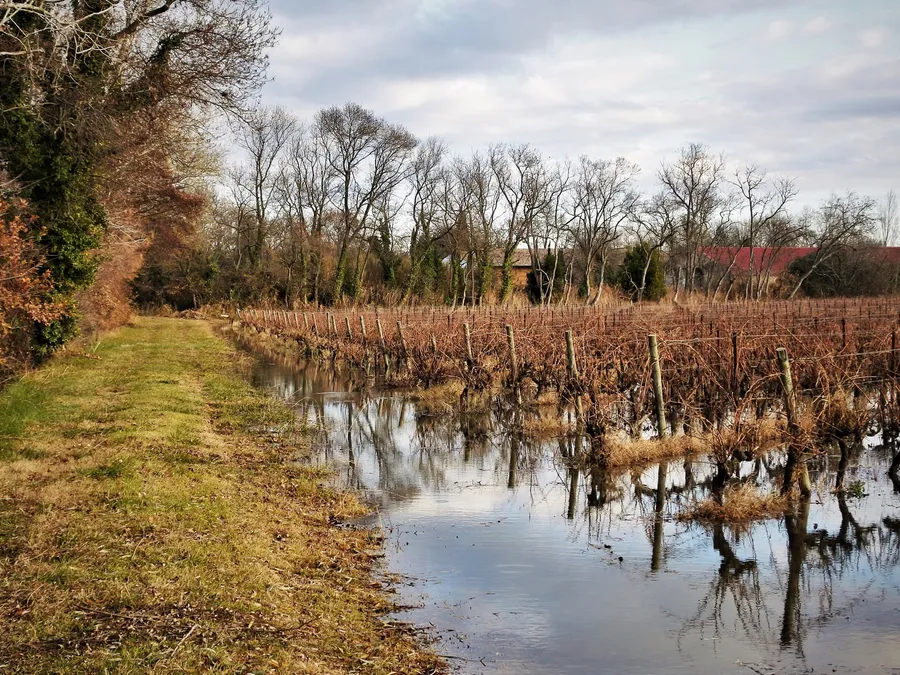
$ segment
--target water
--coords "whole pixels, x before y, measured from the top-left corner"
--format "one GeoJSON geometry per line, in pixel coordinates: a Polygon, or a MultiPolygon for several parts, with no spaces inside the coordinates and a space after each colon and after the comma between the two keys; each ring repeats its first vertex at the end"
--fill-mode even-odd
{"type": "MultiPolygon", "coordinates": [[[[892,455],[873,438],[852,460],[844,484],[860,481],[866,496],[838,500],[824,484],[833,485],[836,457],[826,457],[810,474],[822,484],[805,513],[739,530],[680,523],[673,518],[685,501],[706,494],[713,470],[707,461],[673,462],[664,467],[665,494],[659,492],[660,467],[614,475],[567,470],[564,457],[570,450],[566,441],[526,442],[507,432],[495,414],[467,420],[422,414],[402,393],[361,394],[351,375],[266,359],[257,367],[256,381],[295,404],[298,415],[316,429],[315,460],[334,466],[340,486],[361,490],[376,508],[371,523],[385,528],[387,570],[400,576],[399,603],[410,607],[400,618],[429,628],[453,666],[465,673],[691,673],[900,673],[900,495],[886,474],[892,455]]],[[[741,472],[765,486],[775,468],[762,463],[744,465],[741,472]]]]}

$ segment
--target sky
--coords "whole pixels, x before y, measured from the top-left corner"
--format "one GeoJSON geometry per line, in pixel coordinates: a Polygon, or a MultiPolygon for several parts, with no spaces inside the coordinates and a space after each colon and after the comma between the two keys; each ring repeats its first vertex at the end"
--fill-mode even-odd
{"type": "Polygon", "coordinates": [[[881,199],[889,189],[900,189],[900,0],[271,0],[274,19],[283,31],[279,45],[271,52],[270,82],[264,88],[263,103],[284,106],[303,118],[311,118],[317,109],[354,101],[423,138],[434,135],[446,140],[455,154],[466,155],[495,143],[529,143],[551,158],[626,158],[642,166],[641,186],[652,190],[657,169],[689,142],[700,142],[725,155],[732,170],[752,162],[774,175],[795,177],[803,204],[814,204],[834,192],[852,190],[881,199]]]}

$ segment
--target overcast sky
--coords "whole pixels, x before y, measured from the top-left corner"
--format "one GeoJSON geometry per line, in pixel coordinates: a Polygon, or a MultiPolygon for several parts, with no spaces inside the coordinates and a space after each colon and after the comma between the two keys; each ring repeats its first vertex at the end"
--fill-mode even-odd
{"type": "Polygon", "coordinates": [[[804,203],[812,203],[834,191],[856,190],[880,198],[890,188],[900,188],[900,0],[271,0],[276,22],[284,29],[280,44],[272,53],[271,82],[265,89],[264,102],[283,105],[306,118],[322,107],[354,101],[424,137],[434,135],[447,139],[455,153],[466,154],[495,142],[529,142],[551,157],[625,157],[641,165],[646,185],[664,159],[672,158],[685,143],[698,140],[725,154],[732,165],[753,161],[773,173],[796,176],[804,203]]]}

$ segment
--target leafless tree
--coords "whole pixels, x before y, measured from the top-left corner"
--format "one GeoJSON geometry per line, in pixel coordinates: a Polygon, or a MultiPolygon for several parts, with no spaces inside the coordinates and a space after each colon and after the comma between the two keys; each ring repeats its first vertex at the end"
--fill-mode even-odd
{"type": "Polygon", "coordinates": [[[573,220],[570,227],[574,242],[583,257],[588,302],[596,305],[602,294],[610,248],[618,242],[623,232],[623,227],[633,212],[639,199],[639,194],[633,185],[640,168],[621,157],[612,162],[603,160],[594,160],[583,156],[580,161],[573,187],[572,204],[573,220]],[[592,294],[591,282],[596,268],[599,268],[599,285],[596,295],[592,294]]]}
{"type": "Polygon", "coordinates": [[[766,250],[766,255],[760,264],[760,268],[756,280],[756,285],[751,297],[762,299],[771,286],[773,279],[773,268],[784,248],[795,246],[804,240],[812,237],[812,224],[815,219],[815,215],[813,211],[807,209],[798,214],[782,213],[778,217],[769,220],[758,229],[758,239],[760,243],[766,250]]]}
{"type": "Polygon", "coordinates": [[[496,237],[503,251],[500,301],[505,302],[513,291],[512,264],[516,249],[523,243],[539,217],[545,212],[552,202],[553,177],[539,152],[528,145],[510,146],[492,146],[488,151],[490,167],[502,199],[503,213],[497,225],[496,237]]]}
{"type": "MultiPolygon", "coordinates": [[[[666,201],[678,208],[678,235],[672,252],[678,257],[676,264],[683,273],[686,288],[694,290],[696,286],[695,272],[700,266],[701,253],[700,248],[707,243],[715,219],[729,198],[723,190],[725,161],[724,157],[712,155],[707,147],[698,143],[692,143],[684,149],[674,163],[662,166],[657,175],[659,183],[666,194],[666,201]]],[[[676,279],[676,296],[678,283],[676,279]]]]}
{"type": "Polygon", "coordinates": [[[349,103],[342,107],[333,107],[320,111],[316,117],[316,125],[325,142],[326,162],[336,175],[337,187],[335,203],[341,214],[341,224],[338,236],[338,253],[334,287],[334,299],[342,298],[347,268],[348,248],[353,240],[369,227],[373,209],[407,178],[411,169],[409,159],[418,142],[411,133],[401,126],[390,124],[357,104],[349,103]]]}
{"type": "Polygon", "coordinates": [[[654,254],[661,251],[670,246],[679,233],[679,206],[672,201],[666,192],[660,192],[651,198],[635,206],[629,226],[629,235],[646,253],[646,257],[639,288],[635,289],[638,302],[642,300],[647,283],[647,278],[654,254]]]}
{"type": "Polygon", "coordinates": [[[435,138],[430,138],[420,145],[412,163],[412,169],[409,180],[410,184],[410,200],[412,224],[409,240],[409,252],[411,268],[402,301],[407,302],[420,280],[423,264],[432,251],[435,242],[446,236],[455,224],[456,214],[451,205],[453,189],[452,174],[445,165],[446,147],[441,141],[435,138]]]}
{"type": "Polygon", "coordinates": [[[790,293],[788,298],[793,298],[806,280],[819,266],[846,248],[858,243],[874,229],[876,201],[868,197],[862,197],[853,192],[843,196],[833,195],[819,208],[818,221],[814,234],[815,251],[809,256],[809,264],[790,293]]]}
{"type": "Polygon", "coordinates": [[[307,265],[312,264],[312,301],[318,303],[321,288],[323,263],[323,235],[326,224],[326,216],[335,195],[336,175],[326,158],[325,140],[317,127],[304,125],[298,128],[287,152],[283,179],[284,193],[281,199],[290,221],[297,221],[302,225],[298,233],[307,239],[307,249],[301,256],[300,264],[301,284],[306,284],[307,265]]]}
{"type": "Polygon", "coordinates": [[[568,203],[571,191],[574,170],[570,162],[566,161],[553,167],[552,173],[553,179],[549,190],[550,198],[545,212],[526,240],[531,253],[532,273],[538,282],[539,302],[543,305],[550,305],[554,298],[555,286],[554,282],[562,264],[565,283],[563,292],[564,296],[569,292],[574,264],[571,248],[570,224],[573,218],[568,203]],[[555,251],[550,265],[536,253],[540,249],[555,251]]]}
{"type": "Polygon", "coordinates": [[[745,297],[759,299],[764,288],[760,282],[761,272],[757,274],[755,270],[755,248],[759,243],[760,231],[768,227],[770,223],[783,217],[790,203],[798,195],[794,180],[789,178],[770,179],[765,171],[750,163],[736,172],[733,183],[740,193],[747,216],[745,244],[750,248],[750,269],[745,291],[745,297]]]}
{"type": "Polygon", "coordinates": [[[896,192],[894,190],[890,190],[885,197],[883,202],[880,204],[877,217],[880,239],[883,246],[889,246],[894,244],[896,240],[898,224],[898,220],[900,220],[900,206],[896,192]]]}
{"type": "Polygon", "coordinates": [[[260,267],[277,194],[281,172],[281,161],[296,129],[296,121],[282,108],[259,108],[245,116],[237,134],[237,142],[248,158],[246,168],[235,175],[237,188],[249,196],[255,221],[248,252],[251,264],[260,267]]]}
{"type": "Polygon", "coordinates": [[[470,202],[467,233],[468,237],[467,248],[469,253],[467,267],[469,280],[467,286],[471,289],[472,301],[480,304],[486,291],[487,279],[491,266],[491,248],[493,244],[493,237],[500,214],[501,192],[489,158],[476,152],[469,161],[458,161],[455,165],[455,171],[459,177],[461,187],[468,195],[470,202]]]}

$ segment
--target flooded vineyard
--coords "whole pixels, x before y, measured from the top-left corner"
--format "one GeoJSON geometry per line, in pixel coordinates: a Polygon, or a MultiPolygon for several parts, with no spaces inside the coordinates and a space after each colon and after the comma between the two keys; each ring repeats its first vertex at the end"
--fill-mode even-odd
{"type": "MultiPolygon", "coordinates": [[[[428,628],[453,666],[466,673],[900,673],[900,572],[900,485],[888,477],[896,452],[872,435],[848,452],[828,451],[808,461],[814,495],[784,516],[743,526],[682,521],[678,515],[717,489],[717,465],[702,454],[636,470],[616,470],[571,461],[578,439],[570,435],[538,441],[521,434],[502,405],[479,413],[432,415],[403,393],[369,390],[348,371],[262,356],[256,382],[288,401],[316,432],[312,460],[335,468],[339,487],[361,490],[376,508],[369,524],[384,528],[387,572],[398,575],[398,605],[410,608],[396,617],[428,628]],[[845,490],[833,491],[840,472],[845,490]]],[[[780,485],[786,457],[775,451],[739,464],[727,480],[768,490],[780,485]]]]}

